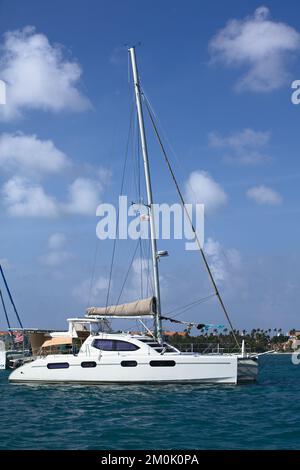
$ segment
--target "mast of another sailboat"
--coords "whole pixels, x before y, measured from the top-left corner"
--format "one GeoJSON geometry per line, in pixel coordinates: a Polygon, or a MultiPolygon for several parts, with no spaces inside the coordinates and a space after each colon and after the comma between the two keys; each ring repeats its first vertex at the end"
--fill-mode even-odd
{"type": "Polygon", "coordinates": [[[128,49],[130,56],[132,68],[135,94],[139,129],[143,160],[147,194],[147,198],[150,220],[151,251],[152,255],[153,274],[154,284],[154,294],[156,298],[155,332],[155,335],[158,341],[162,341],[161,310],[160,293],[157,246],[156,242],[155,223],[155,218],[153,206],[153,200],[149,161],[147,143],[146,139],[141,94],[140,85],[135,52],[135,47],[131,47],[128,49]]]}

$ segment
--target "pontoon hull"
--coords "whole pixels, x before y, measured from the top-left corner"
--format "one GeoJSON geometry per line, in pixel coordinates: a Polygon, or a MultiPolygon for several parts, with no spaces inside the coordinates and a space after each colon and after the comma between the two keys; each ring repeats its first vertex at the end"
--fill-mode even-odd
{"type": "Polygon", "coordinates": [[[239,360],[238,356],[234,355],[223,356],[193,355],[172,355],[159,357],[160,365],[153,366],[153,357],[134,357],[126,355],[117,357],[93,358],[82,355],[76,356],[71,355],[59,356],[48,356],[24,365],[12,372],[9,378],[10,382],[27,383],[71,383],[94,384],[123,383],[123,384],[138,383],[200,383],[235,384],[239,381],[255,381],[257,373],[257,363],[249,358],[247,363],[239,360]],[[137,366],[123,366],[125,361],[137,361],[137,366]],[[57,369],[55,364],[68,363],[68,368],[57,369]],[[93,362],[93,367],[82,367],[82,363],[93,362]]]}

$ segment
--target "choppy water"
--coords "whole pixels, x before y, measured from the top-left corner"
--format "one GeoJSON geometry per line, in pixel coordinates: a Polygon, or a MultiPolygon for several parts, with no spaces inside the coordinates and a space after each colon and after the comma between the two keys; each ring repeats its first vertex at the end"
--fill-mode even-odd
{"type": "Polygon", "coordinates": [[[0,371],[1,402],[0,449],[183,449],[300,449],[300,366],[293,365],[289,355],[263,356],[258,384],[235,386],[166,385],[160,386],[110,386],[24,385],[8,384],[6,371],[0,371]]]}

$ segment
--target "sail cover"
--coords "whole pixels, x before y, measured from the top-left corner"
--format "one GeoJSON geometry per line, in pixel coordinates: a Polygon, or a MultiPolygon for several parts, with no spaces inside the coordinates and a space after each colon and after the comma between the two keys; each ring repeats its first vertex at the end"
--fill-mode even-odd
{"type": "Polygon", "coordinates": [[[87,315],[107,316],[122,317],[141,316],[145,316],[152,315],[156,312],[156,301],[155,297],[151,297],[145,299],[139,300],[132,302],[123,304],[104,307],[91,307],[87,309],[87,315]]]}

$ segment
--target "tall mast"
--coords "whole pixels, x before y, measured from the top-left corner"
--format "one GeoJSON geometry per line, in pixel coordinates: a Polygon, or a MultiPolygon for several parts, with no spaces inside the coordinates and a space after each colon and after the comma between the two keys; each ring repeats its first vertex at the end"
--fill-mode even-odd
{"type": "Polygon", "coordinates": [[[156,241],[155,224],[152,189],[150,173],[148,153],[144,122],[140,85],[135,52],[135,48],[131,47],[129,50],[131,61],[135,94],[139,128],[144,168],[145,178],[146,182],[147,200],[149,211],[150,223],[151,248],[153,269],[154,287],[154,292],[156,299],[155,333],[156,337],[160,342],[162,338],[161,315],[160,290],[159,280],[158,261],[157,245],[156,241]]]}

